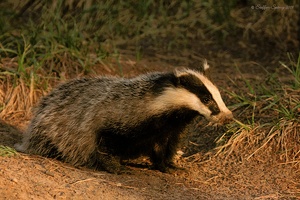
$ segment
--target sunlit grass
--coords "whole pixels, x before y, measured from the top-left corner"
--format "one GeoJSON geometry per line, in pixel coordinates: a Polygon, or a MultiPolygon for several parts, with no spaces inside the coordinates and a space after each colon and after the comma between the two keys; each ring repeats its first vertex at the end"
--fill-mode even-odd
{"type": "Polygon", "coordinates": [[[232,154],[240,154],[240,156],[246,154],[246,159],[250,159],[257,154],[262,154],[267,147],[271,147],[274,153],[285,163],[291,163],[299,167],[300,165],[300,137],[299,133],[300,127],[300,88],[298,84],[299,76],[298,71],[300,70],[300,66],[299,62],[295,62],[291,60],[289,65],[282,63],[280,64],[288,71],[292,73],[291,81],[289,84],[283,83],[278,79],[273,83],[271,90],[265,85],[261,85],[257,87],[246,85],[249,90],[248,95],[243,94],[239,95],[233,92],[227,92],[237,102],[234,106],[236,110],[242,110],[243,115],[247,116],[245,122],[242,122],[237,119],[232,123],[227,126],[227,131],[216,141],[218,145],[216,155],[223,154],[228,156],[232,154]],[[260,120],[262,115],[268,116],[268,119],[260,120]],[[253,96],[254,90],[256,95],[254,99],[253,96]]]}
{"type": "Polygon", "coordinates": [[[2,157],[6,156],[9,157],[14,156],[18,154],[16,150],[10,147],[6,146],[0,145],[0,156],[4,156],[2,157]]]}

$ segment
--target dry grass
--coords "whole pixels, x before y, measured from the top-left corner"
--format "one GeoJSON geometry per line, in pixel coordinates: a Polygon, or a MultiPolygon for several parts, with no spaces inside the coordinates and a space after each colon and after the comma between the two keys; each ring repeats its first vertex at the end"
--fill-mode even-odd
{"type": "Polygon", "coordinates": [[[27,87],[21,79],[20,80],[15,87],[10,83],[8,82],[1,81],[1,102],[2,112],[0,113],[0,117],[5,120],[10,120],[25,119],[29,117],[29,111],[35,101],[36,97],[36,92],[33,91],[31,87],[27,87]]]}
{"type": "MultiPolygon", "coordinates": [[[[298,132],[300,127],[300,121],[295,119],[293,120],[280,119],[276,124],[271,124],[255,125],[254,127],[250,127],[244,124],[240,127],[234,130],[234,132],[225,144],[217,147],[215,156],[225,157],[225,159],[235,157],[240,157],[247,160],[254,159],[263,160],[267,161],[269,159],[271,160],[276,159],[283,164],[290,164],[296,167],[300,168],[300,151],[299,136],[298,132]]],[[[216,143],[221,142],[223,138],[228,133],[227,131],[216,143]]],[[[228,131],[233,131],[232,129],[228,131]]]]}
{"type": "MultiPolygon", "coordinates": [[[[0,108],[1,106],[0,118],[7,121],[15,122],[17,125],[20,121],[27,120],[31,117],[31,109],[36,103],[44,92],[42,90],[35,88],[35,83],[33,75],[30,77],[30,81],[28,83],[22,78],[18,78],[16,74],[9,74],[2,72],[4,73],[0,73],[1,77],[0,82],[0,108]]],[[[15,63],[12,62],[10,66],[6,63],[0,64],[0,68],[5,66],[7,68],[14,69],[12,67],[15,63]]]]}
{"type": "Polygon", "coordinates": [[[241,97],[235,94],[234,98],[238,99],[243,103],[238,103],[240,112],[243,112],[243,116],[249,116],[247,120],[241,118],[244,122],[235,119],[235,123],[230,124],[226,132],[216,141],[219,145],[216,149],[216,156],[221,156],[227,158],[231,158],[232,155],[239,157],[243,160],[247,160],[256,159],[261,161],[274,160],[282,164],[290,164],[295,167],[300,168],[300,137],[299,133],[300,127],[300,91],[298,82],[300,77],[298,71],[300,67],[299,61],[300,59],[300,55],[298,61],[289,67],[293,68],[288,85],[277,79],[272,85],[272,89],[267,92],[266,87],[268,86],[262,85],[263,91],[258,91],[262,94],[256,94],[259,89],[248,85],[251,90],[249,99],[254,97],[254,100],[250,100],[245,97],[241,97]],[[245,110],[245,105],[247,106],[245,110]]]}

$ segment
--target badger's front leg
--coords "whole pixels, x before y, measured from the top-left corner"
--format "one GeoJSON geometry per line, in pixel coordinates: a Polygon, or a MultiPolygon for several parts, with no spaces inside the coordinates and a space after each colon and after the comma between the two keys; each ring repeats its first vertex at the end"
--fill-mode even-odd
{"type": "Polygon", "coordinates": [[[153,168],[158,170],[162,172],[168,172],[166,161],[166,148],[161,144],[156,143],[153,148],[152,153],[150,156],[151,161],[153,165],[153,168]]]}
{"type": "Polygon", "coordinates": [[[175,169],[177,169],[177,166],[175,165],[173,160],[176,153],[179,137],[178,135],[174,135],[169,137],[165,140],[155,144],[153,148],[152,154],[150,157],[154,168],[157,169],[162,172],[169,172],[169,170],[170,168],[175,169]]]}

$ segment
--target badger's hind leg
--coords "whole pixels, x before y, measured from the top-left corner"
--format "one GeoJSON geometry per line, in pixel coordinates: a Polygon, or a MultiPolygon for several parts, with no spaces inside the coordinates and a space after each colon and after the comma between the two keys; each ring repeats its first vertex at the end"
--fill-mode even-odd
{"type": "Polygon", "coordinates": [[[178,145],[179,141],[179,135],[173,135],[168,141],[166,147],[166,154],[165,158],[166,166],[171,169],[176,169],[183,170],[184,168],[177,166],[174,162],[174,158],[177,152],[178,145]]]}
{"type": "Polygon", "coordinates": [[[99,149],[98,150],[94,152],[90,158],[88,165],[88,166],[96,169],[97,170],[102,170],[106,171],[110,173],[117,174],[121,174],[127,171],[127,169],[125,166],[121,165],[121,160],[119,156],[116,156],[99,149]]]}

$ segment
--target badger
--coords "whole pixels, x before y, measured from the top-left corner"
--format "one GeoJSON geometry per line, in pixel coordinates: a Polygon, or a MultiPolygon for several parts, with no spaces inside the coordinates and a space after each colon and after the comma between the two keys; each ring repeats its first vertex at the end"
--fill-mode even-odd
{"type": "Polygon", "coordinates": [[[25,133],[22,143],[15,146],[17,150],[28,153],[58,159],[78,167],[84,166],[119,174],[125,167],[121,161],[145,156],[149,157],[153,168],[165,173],[176,167],[172,159],[176,153],[180,134],[193,119],[199,115],[204,117],[213,124],[223,124],[233,118],[232,113],[225,105],[218,89],[209,79],[206,75],[209,65],[204,63],[202,72],[185,68],[181,69],[177,68],[170,72],[152,72],[132,78],[122,78],[105,76],[103,77],[83,78],[72,80],[59,86],[41,100],[25,133]]]}

